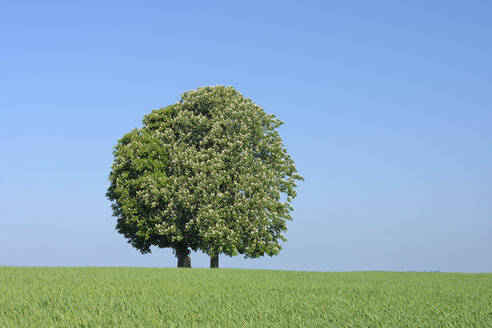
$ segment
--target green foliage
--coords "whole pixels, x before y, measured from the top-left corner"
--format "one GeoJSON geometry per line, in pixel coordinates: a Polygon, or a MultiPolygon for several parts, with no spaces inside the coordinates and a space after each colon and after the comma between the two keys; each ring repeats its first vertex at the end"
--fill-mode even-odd
{"type": "Polygon", "coordinates": [[[266,112],[231,87],[218,86],[201,88],[183,94],[179,103],[154,111],[144,117],[143,127],[132,131],[119,140],[114,152],[115,159],[112,168],[107,196],[111,200],[114,214],[117,218],[117,228],[129,241],[132,245],[144,253],[150,252],[150,246],[178,248],[183,245],[194,250],[201,250],[210,255],[222,253],[232,256],[240,253],[249,258],[277,254],[281,248],[280,242],[285,240],[286,220],[290,220],[291,202],[296,195],[296,180],[302,180],[277,131],[282,122],[266,112]],[[280,201],[283,195],[285,202],[280,201]]]}
{"type": "Polygon", "coordinates": [[[403,273],[399,272],[361,272],[337,273],[239,270],[120,268],[26,268],[0,267],[0,327],[290,327],[492,327],[492,274],[403,273]]]}

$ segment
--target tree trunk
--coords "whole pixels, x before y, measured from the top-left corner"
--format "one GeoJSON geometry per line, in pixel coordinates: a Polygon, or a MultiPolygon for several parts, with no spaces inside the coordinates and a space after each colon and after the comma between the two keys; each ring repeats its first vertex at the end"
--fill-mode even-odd
{"type": "Polygon", "coordinates": [[[177,267],[180,268],[191,268],[191,257],[189,256],[190,252],[186,245],[177,245],[176,252],[176,256],[178,259],[177,267]]]}
{"type": "Polygon", "coordinates": [[[210,268],[219,268],[219,255],[218,253],[216,254],[215,255],[210,257],[210,268]]]}

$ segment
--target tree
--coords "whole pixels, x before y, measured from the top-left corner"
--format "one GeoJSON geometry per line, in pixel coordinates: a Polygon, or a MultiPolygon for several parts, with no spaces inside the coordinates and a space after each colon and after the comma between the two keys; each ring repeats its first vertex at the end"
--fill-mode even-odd
{"type": "Polygon", "coordinates": [[[218,86],[201,88],[184,93],[178,103],[153,111],[143,118],[143,127],[126,134],[119,140],[115,150],[107,197],[112,201],[113,215],[117,217],[117,230],[125,236],[132,245],[143,253],[150,252],[150,247],[173,248],[178,260],[178,267],[191,266],[190,250],[201,250],[211,256],[211,267],[218,266],[218,257],[220,253],[232,256],[239,254],[253,258],[265,255],[277,255],[281,248],[280,242],[286,240],[282,233],[287,230],[286,220],[290,220],[291,202],[296,195],[296,180],[304,180],[297,172],[293,161],[283,144],[277,129],[283,123],[231,87],[218,86]]]}

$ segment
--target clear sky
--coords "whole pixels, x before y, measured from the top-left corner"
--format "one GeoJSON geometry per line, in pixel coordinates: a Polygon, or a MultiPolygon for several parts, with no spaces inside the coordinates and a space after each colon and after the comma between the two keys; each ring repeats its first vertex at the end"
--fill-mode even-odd
{"type": "MultiPolygon", "coordinates": [[[[141,255],[116,232],[109,201],[105,197],[116,140],[140,124],[144,114],[178,101],[181,93],[205,85],[230,85],[285,122],[279,132],[305,181],[300,183],[286,242],[279,256],[255,260],[221,257],[221,267],[333,271],[362,270],[397,270],[477,272],[492,272],[492,5],[490,1],[194,1],[173,2],[155,1],[31,1],[3,1],[0,5],[0,265],[37,266],[176,266],[171,250],[155,250],[151,255],[141,255]]],[[[193,267],[208,267],[208,258],[201,254],[192,254],[193,267]]]]}

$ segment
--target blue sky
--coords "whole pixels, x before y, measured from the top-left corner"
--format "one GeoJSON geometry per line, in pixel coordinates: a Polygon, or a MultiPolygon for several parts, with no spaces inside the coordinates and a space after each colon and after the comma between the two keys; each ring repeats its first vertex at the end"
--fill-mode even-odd
{"type": "MultiPolygon", "coordinates": [[[[477,272],[492,272],[492,41],[492,3],[485,1],[255,1],[241,2],[222,1],[167,3],[158,1],[134,2],[45,1],[19,2],[0,3],[0,181],[0,265],[41,266],[176,266],[171,250],[155,250],[151,255],[141,255],[114,230],[115,222],[105,195],[115,142],[125,133],[141,125],[141,117],[152,110],[176,102],[184,91],[207,85],[230,85],[285,122],[279,132],[305,181],[300,183],[286,242],[280,256],[255,260],[221,257],[221,267],[333,271],[364,270],[397,270],[477,272]]],[[[208,267],[208,258],[201,254],[192,254],[193,267],[208,267]]]]}

